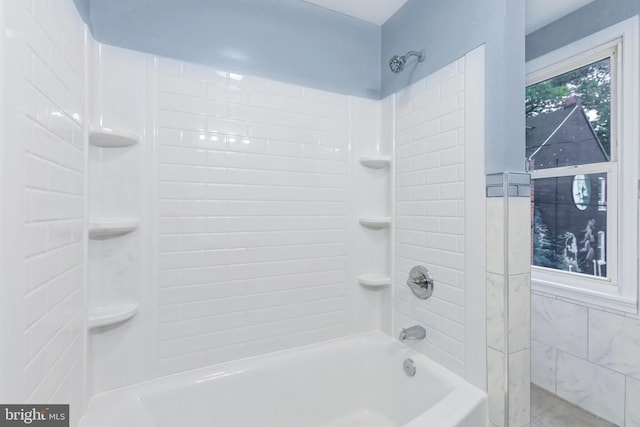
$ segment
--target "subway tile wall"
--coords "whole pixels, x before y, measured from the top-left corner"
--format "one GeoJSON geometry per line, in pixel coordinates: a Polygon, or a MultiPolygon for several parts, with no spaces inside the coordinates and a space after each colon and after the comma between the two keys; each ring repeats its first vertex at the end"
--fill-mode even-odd
{"type": "Polygon", "coordinates": [[[349,332],[347,275],[348,271],[349,160],[350,126],[350,97],[215,70],[187,63],[159,59],[158,95],[158,308],[158,375],[338,337],[349,332]]]}
{"type": "Polygon", "coordinates": [[[83,370],[84,261],[84,85],[85,45],[84,26],[72,2],[24,1],[4,1],[6,43],[5,50],[5,77],[7,116],[4,143],[23,150],[23,169],[8,186],[21,188],[24,206],[21,236],[15,243],[17,248],[24,245],[23,264],[10,267],[23,270],[24,350],[17,344],[15,351],[22,352],[24,361],[24,396],[15,395],[15,403],[30,402],[72,403],[72,421],[80,415],[82,404],[83,370]]]}
{"type": "Polygon", "coordinates": [[[423,342],[410,343],[436,361],[462,376],[465,374],[465,280],[464,229],[465,131],[465,59],[461,58],[410,87],[396,94],[395,202],[396,206],[395,229],[395,318],[396,336],[400,328],[420,324],[427,328],[427,337],[423,342]],[[410,269],[416,265],[423,265],[429,268],[436,283],[433,296],[427,300],[418,300],[405,284],[410,269]]]}

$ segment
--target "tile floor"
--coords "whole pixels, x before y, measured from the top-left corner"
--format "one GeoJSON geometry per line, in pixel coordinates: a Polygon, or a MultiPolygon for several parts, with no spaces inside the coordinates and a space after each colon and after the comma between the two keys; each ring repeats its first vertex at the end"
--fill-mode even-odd
{"type": "Polygon", "coordinates": [[[532,384],[531,387],[531,427],[616,427],[616,425],[582,410],[570,403],[532,384]]]}

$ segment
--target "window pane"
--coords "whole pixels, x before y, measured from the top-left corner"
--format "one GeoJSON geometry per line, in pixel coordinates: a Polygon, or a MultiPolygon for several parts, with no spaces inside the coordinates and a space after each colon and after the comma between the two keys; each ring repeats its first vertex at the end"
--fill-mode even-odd
{"type": "Polygon", "coordinates": [[[583,164],[604,162],[610,160],[611,130],[611,58],[605,59],[527,87],[526,92],[526,149],[528,162],[531,170],[583,164]]]}
{"type": "Polygon", "coordinates": [[[606,247],[607,223],[607,173],[581,175],[537,179],[532,182],[532,213],[533,217],[532,244],[532,265],[585,274],[607,277],[606,262],[607,258],[606,247]]]}

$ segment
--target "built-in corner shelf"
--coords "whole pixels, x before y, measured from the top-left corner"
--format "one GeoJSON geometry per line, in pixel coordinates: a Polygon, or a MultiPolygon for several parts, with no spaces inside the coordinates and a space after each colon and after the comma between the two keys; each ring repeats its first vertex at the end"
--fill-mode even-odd
{"type": "Polygon", "coordinates": [[[391,223],[391,217],[367,217],[361,216],[359,218],[359,222],[362,226],[373,229],[379,229],[388,228],[391,223]]]}
{"type": "Polygon", "coordinates": [[[140,220],[137,218],[111,218],[107,219],[94,219],[90,221],[88,233],[90,239],[102,239],[111,237],[115,237],[132,232],[139,226],[140,220]]]}
{"type": "Polygon", "coordinates": [[[108,148],[128,147],[138,143],[140,139],[139,135],[132,132],[125,131],[108,128],[99,127],[97,128],[92,128],[89,134],[89,143],[94,146],[108,148]]]}
{"type": "Polygon", "coordinates": [[[379,288],[389,286],[391,283],[391,278],[387,276],[378,275],[370,274],[365,274],[358,276],[358,280],[359,284],[366,287],[379,288]]]}
{"type": "Polygon", "coordinates": [[[89,313],[88,328],[91,329],[117,324],[128,320],[134,316],[137,312],[139,304],[135,302],[127,302],[125,303],[121,303],[98,307],[91,309],[89,313]]]}
{"type": "Polygon", "coordinates": [[[380,169],[385,168],[390,166],[391,162],[391,156],[381,156],[375,155],[377,156],[361,156],[359,160],[362,165],[369,168],[376,169],[380,169]]]}

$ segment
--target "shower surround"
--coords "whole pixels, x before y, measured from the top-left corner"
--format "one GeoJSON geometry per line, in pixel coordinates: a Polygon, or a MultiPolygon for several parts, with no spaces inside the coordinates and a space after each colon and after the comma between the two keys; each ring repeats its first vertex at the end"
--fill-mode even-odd
{"type": "MultiPolygon", "coordinates": [[[[141,196],[150,202],[141,214],[153,249],[146,281],[124,279],[140,290],[143,302],[154,302],[149,314],[134,318],[130,325],[91,336],[97,347],[110,346],[109,357],[95,355],[100,364],[90,371],[95,392],[163,375],[324,340],[374,328],[396,333],[410,319],[427,325],[430,336],[417,348],[460,375],[465,376],[465,242],[461,233],[465,226],[464,190],[465,174],[465,65],[462,59],[396,97],[381,102],[318,91],[101,45],[95,50],[101,112],[93,117],[104,126],[132,129],[145,134],[144,141],[130,151],[139,150],[147,182],[141,196]],[[377,179],[377,188],[364,188],[357,159],[362,155],[391,153],[390,127],[383,122],[397,123],[395,139],[411,133],[404,111],[415,94],[412,124],[433,134],[415,135],[415,142],[433,155],[414,159],[413,177],[421,176],[433,193],[431,200],[404,185],[404,157],[398,159],[395,175],[396,209],[398,237],[412,234],[425,239],[425,251],[404,260],[404,246],[395,247],[397,264],[402,269],[409,260],[435,269],[438,286],[433,300],[412,303],[405,293],[401,271],[397,271],[396,307],[391,314],[389,290],[367,289],[356,282],[364,267],[390,272],[389,252],[379,248],[390,243],[386,230],[362,230],[357,219],[361,213],[389,215],[390,181],[377,179]],[[405,205],[421,206],[437,217],[435,228],[426,229],[415,223],[405,223],[405,205]],[[134,366],[127,376],[113,375],[113,369],[131,358],[131,347],[114,345],[122,339],[137,347],[134,366]],[[374,265],[361,258],[380,258],[374,265]],[[441,108],[454,100],[451,111],[441,108]],[[357,266],[348,260],[361,259],[357,266]],[[414,313],[403,308],[415,306],[414,313]]],[[[132,244],[129,256],[134,257],[138,247],[132,244]]],[[[130,206],[126,213],[136,212],[135,204],[130,206]]],[[[474,182],[482,182],[479,169],[474,182]]],[[[396,150],[407,151],[401,143],[396,150]]]]}
{"type": "MultiPolygon", "coordinates": [[[[365,314],[350,312],[347,307],[366,291],[347,284],[350,280],[350,228],[357,219],[353,215],[350,161],[358,145],[379,139],[363,117],[379,117],[381,111],[375,102],[234,74],[192,64],[149,56],[107,46],[97,47],[97,62],[102,110],[94,118],[105,126],[132,129],[145,134],[142,143],[129,150],[138,150],[146,182],[141,197],[150,201],[139,214],[146,226],[136,232],[149,239],[151,250],[146,277],[141,281],[123,279],[139,289],[143,305],[150,307],[148,315],[137,316],[130,324],[92,336],[98,347],[101,340],[128,340],[139,349],[135,357],[140,370],[121,377],[110,373],[132,356],[130,347],[113,346],[107,358],[96,354],[102,365],[93,369],[95,392],[163,375],[338,337],[355,331],[360,317],[372,319],[374,329],[380,326],[382,315],[380,307],[364,307],[365,314]],[[352,129],[358,116],[366,128],[352,129]]],[[[131,257],[138,256],[135,246],[129,247],[131,257]]]]}

